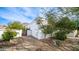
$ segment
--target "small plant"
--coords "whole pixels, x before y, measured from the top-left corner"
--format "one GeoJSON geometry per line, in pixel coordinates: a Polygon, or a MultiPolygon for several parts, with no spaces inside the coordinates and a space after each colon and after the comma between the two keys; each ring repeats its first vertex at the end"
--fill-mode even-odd
{"type": "Polygon", "coordinates": [[[64,31],[60,31],[55,34],[55,38],[59,40],[64,40],[68,37],[66,37],[66,33],[64,31]]]}
{"type": "Polygon", "coordinates": [[[62,42],[61,40],[57,40],[56,43],[57,47],[61,46],[62,42]]]}
{"type": "Polygon", "coordinates": [[[2,35],[3,40],[5,41],[9,41],[9,40],[14,38],[15,37],[17,33],[13,31],[10,30],[6,30],[2,35]]]}

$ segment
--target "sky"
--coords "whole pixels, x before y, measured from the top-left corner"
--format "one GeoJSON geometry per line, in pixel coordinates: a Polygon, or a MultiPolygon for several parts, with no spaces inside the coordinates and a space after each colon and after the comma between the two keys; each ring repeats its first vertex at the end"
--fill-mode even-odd
{"type": "MultiPolygon", "coordinates": [[[[52,8],[48,7],[49,8],[45,7],[47,8],[44,7],[44,9],[42,9],[39,7],[0,7],[0,24],[5,25],[6,25],[11,22],[16,21],[18,21],[24,23],[31,23],[35,18],[39,16],[43,17],[45,16],[41,13],[43,13],[50,10],[51,8],[53,11],[54,14],[55,12],[61,14],[58,10],[57,8],[51,7],[52,8]],[[45,10],[46,10],[46,11],[45,12],[45,10]]],[[[55,15],[58,16],[58,15],[59,14],[55,15]]]]}
{"type": "Polygon", "coordinates": [[[38,15],[39,17],[40,9],[39,8],[33,7],[28,8],[30,7],[26,8],[28,7],[0,7],[0,24],[6,25],[11,22],[15,21],[19,21],[23,23],[29,23],[33,21],[38,15]]]}

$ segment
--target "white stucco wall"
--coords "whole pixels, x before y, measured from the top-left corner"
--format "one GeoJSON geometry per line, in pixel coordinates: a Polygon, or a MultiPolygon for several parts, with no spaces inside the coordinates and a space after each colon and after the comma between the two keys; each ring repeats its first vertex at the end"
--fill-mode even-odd
{"type": "Polygon", "coordinates": [[[34,22],[30,24],[29,25],[30,30],[27,30],[27,36],[32,36],[38,39],[43,39],[44,37],[44,35],[39,28],[39,25],[35,22],[34,22]]]}
{"type": "Polygon", "coordinates": [[[22,37],[22,30],[13,30],[17,33],[16,37],[22,37]]]}
{"type": "Polygon", "coordinates": [[[31,30],[27,30],[27,36],[32,36],[32,31],[31,30]]]}
{"type": "Polygon", "coordinates": [[[37,34],[37,38],[40,39],[44,39],[45,37],[45,36],[40,29],[37,34]]]}
{"type": "MultiPolygon", "coordinates": [[[[16,37],[21,37],[22,35],[22,30],[12,30],[18,33],[17,34],[16,37]]],[[[3,34],[5,30],[4,29],[0,29],[0,39],[2,39],[2,34],[3,34]]]]}
{"type": "Polygon", "coordinates": [[[77,34],[77,30],[74,30],[74,31],[68,34],[67,37],[75,37],[77,34]]]}
{"type": "Polygon", "coordinates": [[[2,40],[2,35],[4,31],[4,29],[0,29],[0,40],[2,40]]]}

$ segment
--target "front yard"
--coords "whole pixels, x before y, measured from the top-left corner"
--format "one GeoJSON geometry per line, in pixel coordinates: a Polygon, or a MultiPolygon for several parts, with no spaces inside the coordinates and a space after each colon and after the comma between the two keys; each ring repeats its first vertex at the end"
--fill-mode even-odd
{"type": "Polygon", "coordinates": [[[3,44],[1,44],[3,42],[0,42],[1,45],[0,46],[0,50],[7,51],[42,51],[40,50],[45,51],[47,51],[56,50],[50,46],[46,43],[40,41],[32,38],[30,37],[20,37],[22,38],[13,39],[12,41],[17,44],[10,44],[13,42],[9,43],[9,41],[7,45],[7,42],[3,44]]]}
{"type": "Polygon", "coordinates": [[[52,40],[51,39],[38,40],[32,37],[25,37],[24,35],[23,37],[17,38],[10,41],[3,41],[3,42],[0,42],[0,51],[72,51],[74,47],[76,49],[77,47],[76,46],[78,46],[79,43],[79,40],[74,40],[74,39],[68,39],[62,42],[58,42],[59,44],[57,44],[57,40],[53,39],[52,40]],[[15,44],[14,43],[15,43],[15,44]],[[75,47],[76,47],[76,48],[75,47]]]}

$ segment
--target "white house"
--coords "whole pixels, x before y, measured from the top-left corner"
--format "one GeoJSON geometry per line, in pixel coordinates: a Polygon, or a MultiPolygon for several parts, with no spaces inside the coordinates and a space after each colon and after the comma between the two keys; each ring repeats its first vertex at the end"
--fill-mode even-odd
{"type": "MultiPolygon", "coordinates": [[[[42,39],[50,37],[50,35],[47,35],[45,38],[45,36],[42,32],[39,26],[39,23],[38,25],[36,20],[35,20],[28,25],[29,29],[28,31],[27,29],[27,36],[32,36],[38,39],[42,39]]],[[[77,33],[77,30],[74,31],[67,35],[67,37],[75,37],[77,33]]],[[[43,24],[43,25],[47,25],[47,21],[45,19],[41,19],[43,24]]]]}

